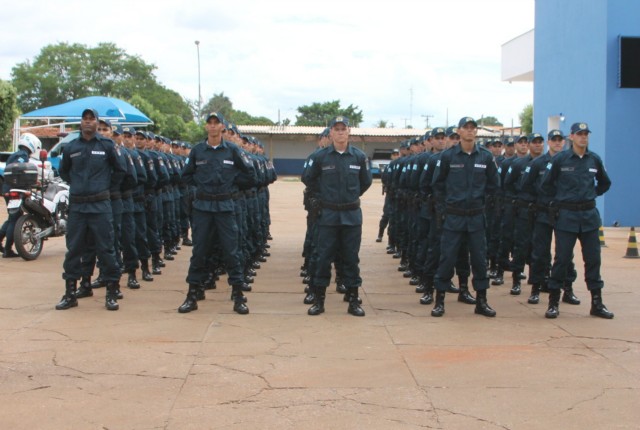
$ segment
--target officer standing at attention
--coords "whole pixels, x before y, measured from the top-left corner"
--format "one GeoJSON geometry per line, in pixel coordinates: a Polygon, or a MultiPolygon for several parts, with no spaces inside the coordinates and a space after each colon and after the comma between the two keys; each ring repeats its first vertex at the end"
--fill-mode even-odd
{"type": "Polygon", "coordinates": [[[550,161],[540,186],[541,191],[554,194],[553,205],[557,210],[555,225],[555,256],[549,281],[549,305],[545,314],[545,318],[556,318],[559,314],[559,306],[560,292],[567,277],[576,240],[580,240],[585,268],[585,280],[592,297],[590,315],[611,319],[615,315],[607,309],[602,300],[602,289],[604,285],[600,275],[601,257],[601,248],[598,231],[601,224],[600,216],[594,200],[610,189],[611,181],[599,156],[588,149],[590,129],[586,123],[574,123],[571,127],[572,148],[559,153],[550,161]]]}
{"type": "Polygon", "coordinates": [[[98,258],[101,262],[103,277],[107,289],[105,307],[109,310],[118,310],[117,293],[119,288],[120,270],[115,259],[113,218],[110,199],[110,189],[113,184],[121,182],[126,173],[126,166],[119,155],[119,150],[112,140],[97,134],[99,115],[94,109],[85,109],[82,113],[81,134],[65,146],[60,167],[60,177],[70,185],[70,200],[66,239],[67,251],[63,265],[63,278],[66,282],[65,293],[55,309],[62,310],[77,306],[76,292],[77,280],[81,278],[81,258],[86,248],[87,240],[93,240],[98,258]]]}
{"type": "Polygon", "coordinates": [[[359,269],[359,254],[362,232],[362,212],[360,208],[360,197],[372,185],[372,177],[367,156],[360,150],[349,144],[350,131],[348,117],[338,116],[330,122],[330,138],[333,143],[327,147],[318,151],[310,160],[302,178],[304,185],[317,191],[321,212],[317,222],[319,240],[317,244],[317,267],[313,277],[315,290],[315,301],[308,311],[308,315],[318,315],[324,312],[325,293],[331,279],[331,263],[339,254],[342,266],[342,281],[347,290],[349,301],[348,312],[356,317],[366,315],[359,303],[358,290],[362,282],[359,269]]]}
{"type": "Polygon", "coordinates": [[[435,277],[436,299],[431,315],[435,317],[441,317],[445,311],[444,303],[445,293],[451,282],[462,241],[466,239],[470,252],[473,277],[472,284],[477,293],[475,313],[493,318],[497,314],[487,303],[486,291],[489,287],[486,262],[485,205],[486,196],[492,194],[499,185],[497,167],[490,152],[476,144],[477,124],[472,117],[463,117],[458,124],[459,144],[444,152],[436,166],[432,182],[433,190],[444,195],[445,217],[441,242],[441,253],[439,266],[435,277]]]}
{"type": "Polygon", "coordinates": [[[189,285],[186,299],[178,310],[181,314],[197,310],[197,299],[201,286],[207,279],[209,272],[208,258],[213,252],[214,237],[219,238],[218,242],[221,248],[229,283],[232,287],[234,300],[234,311],[240,314],[249,314],[242,291],[244,276],[238,250],[240,245],[233,196],[238,193],[236,178],[240,172],[252,176],[253,182],[257,181],[256,173],[249,159],[238,146],[230,142],[223,140],[224,118],[220,113],[214,112],[207,114],[205,127],[208,135],[206,139],[192,148],[182,174],[182,179],[186,184],[197,186],[192,211],[193,246],[189,269],[186,280],[189,285]]]}

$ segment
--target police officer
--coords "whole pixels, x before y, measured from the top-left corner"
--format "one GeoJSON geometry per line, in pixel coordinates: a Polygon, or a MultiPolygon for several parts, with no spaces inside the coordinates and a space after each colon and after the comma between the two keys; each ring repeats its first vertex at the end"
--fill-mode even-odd
{"type": "Polygon", "coordinates": [[[326,290],[330,282],[331,272],[331,264],[339,253],[342,267],[342,281],[346,288],[349,300],[348,312],[356,317],[366,315],[359,303],[358,290],[362,282],[359,271],[359,254],[362,232],[362,212],[360,208],[360,196],[372,185],[372,178],[367,157],[363,152],[349,144],[350,131],[348,117],[339,116],[330,121],[330,137],[333,143],[329,146],[317,152],[311,159],[302,179],[305,185],[318,190],[318,196],[321,212],[318,221],[318,237],[322,238],[317,245],[317,267],[314,275],[315,301],[308,311],[308,315],[318,315],[324,312],[324,306],[326,290]]]}
{"type": "Polygon", "coordinates": [[[469,247],[473,277],[472,286],[477,293],[475,313],[490,317],[496,316],[496,312],[488,305],[486,292],[489,287],[486,263],[485,206],[485,197],[497,187],[499,182],[496,165],[490,152],[476,144],[477,124],[472,117],[463,117],[458,124],[458,133],[461,139],[459,144],[444,152],[436,166],[432,182],[435,191],[443,194],[445,217],[441,242],[441,253],[439,266],[435,277],[436,299],[431,315],[437,317],[444,315],[445,309],[444,305],[445,293],[451,282],[461,243],[466,238],[469,247]]]}
{"type": "MultiPolygon", "coordinates": [[[[37,149],[41,147],[41,142],[36,136],[30,133],[26,133],[20,136],[18,143],[18,150],[9,156],[6,162],[6,167],[13,163],[24,163],[29,162],[30,156],[35,153],[37,149]]],[[[14,234],[15,224],[21,215],[21,211],[15,211],[15,213],[9,213],[7,218],[0,231],[0,250],[3,258],[14,258],[20,256],[12,250],[14,242],[14,234]],[[2,239],[6,238],[6,243],[4,247],[1,245],[2,239]]],[[[10,192],[11,186],[5,182],[2,187],[2,192],[5,197],[5,201],[8,205],[9,198],[4,194],[10,192]]]]}
{"type": "MultiPolygon", "coordinates": [[[[382,242],[383,237],[385,230],[388,226],[391,212],[392,208],[392,200],[391,195],[388,191],[389,172],[389,165],[386,165],[381,174],[381,179],[383,191],[385,198],[383,209],[383,213],[380,220],[379,225],[379,231],[375,242],[382,242]]],[[[393,148],[391,155],[391,161],[396,160],[399,156],[399,151],[397,148],[393,148]]]]}
{"type": "Polygon", "coordinates": [[[207,260],[213,250],[213,238],[217,236],[222,252],[229,283],[232,287],[234,300],[234,311],[240,314],[250,313],[241,290],[244,284],[242,268],[238,250],[240,246],[232,196],[239,191],[235,178],[240,172],[253,176],[253,182],[257,181],[256,174],[250,161],[238,146],[223,139],[224,117],[218,111],[207,114],[205,127],[208,135],[205,140],[192,148],[182,174],[182,179],[185,183],[195,185],[196,191],[192,212],[193,244],[192,255],[186,280],[189,286],[186,299],[178,310],[181,314],[197,310],[197,300],[201,285],[206,280],[209,273],[207,260]]]}
{"type": "Polygon", "coordinates": [[[554,195],[553,203],[557,210],[557,218],[555,222],[555,256],[549,281],[549,305],[545,314],[545,318],[556,318],[559,314],[560,291],[567,276],[576,240],[580,240],[585,268],[585,280],[592,297],[590,315],[611,319],[615,315],[607,309],[602,300],[602,289],[604,285],[600,275],[601,257],[601,247],[598,233],[601,221],[595,202],[596,197],[605,193],[611,187],[611,181],[599,156],[588,149],[590,129],[586,123],[574,123],[571,127],[572,148],[557,154],[549,163],[541,184],[541,190],[554,195]]]}
{"type": "Polygon", "coordinates": [[[55,309],[62,310],[77,306],[76,291],[77,281],[81,276],[81,258],[89,239],[94,241],[97,255],[102,265],[103,276],[107,289],[105,307],[109,310],[116,310],[120,307],[117,302],[117,291],[119,287],[120,271],[115,258],[113,219],[110,198],[110,189],[113,184],[121,182],[126,172],[126,166],[122,163],[118,154],[119,150],[112,140],[97,134],[99,115],[94,109],[85,109],[82,113],[80,136],[65,145],[60,166],[60,177],[70,184],[70,203],[66,237],[67,251],[63,265],[64,270],[63,277],[66,283],[65,293],[55,309]]]}

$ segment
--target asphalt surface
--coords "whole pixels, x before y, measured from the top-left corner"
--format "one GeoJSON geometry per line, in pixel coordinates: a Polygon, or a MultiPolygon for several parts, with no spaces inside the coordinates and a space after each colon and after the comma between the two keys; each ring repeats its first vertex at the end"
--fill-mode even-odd
{"type": "Polygon", "coordinates": [[[574,287],[582,305],[561,304],[558,320],[544,319],[547,297],[543,294],[540,305],[527,304],[528,288],[519,296],[510,296],[508,284],[489,290],[489,303],[497,312],[496,319],[474,315],[472,306],[456,302],[454,295],[447,296],[445,317],[435,318],[397,270],[397,264],[375,240],[383,201],[379,181],[363,196],[364,230],[361,254],[364,318],[350,316],[341,296],[331,286],[324,315],[308,317],[299,272],[305,223],[301,182],[283,177],[271,187],[272,255],[259,271],[249,299],[250,315],[243,316],[233,313],[225,278],[199,305],[199,310],[188,314],[176,313],[187,291],[185,280],[191,248],[183,247],[175,261],[167,263],[162,275],[134,291],[124,288],[119,312],[104,310],[104,289],[96,290],[94,297],[81,299],[79,307],[59,312],[53,308],[65,290],[61,275],[65,247],[63,237],[48,240],[38,261],[0,258],[0,429],[358,429],[549,429],[640,429],[640,320],[638,279],[640,259],[626,259],[629,228],[606,228],[603,252],[604,303],[616,315],[612,321],[589,316],[589,298],[582,276],[579,244],[576,251],[579,280],[574,287]]]}

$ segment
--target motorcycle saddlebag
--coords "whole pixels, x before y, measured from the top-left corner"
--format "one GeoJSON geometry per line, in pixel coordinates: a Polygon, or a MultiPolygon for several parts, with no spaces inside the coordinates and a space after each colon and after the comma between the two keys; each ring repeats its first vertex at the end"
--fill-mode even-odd
{"type": "Polygon", "coordinates": [[[37,167],[33,164],[29,163],[17,162],[19,163],[12,163],[5,167],[4,175],[6,184],[13,188],[29,188],[36,184],[38,175],[37,167]]]}

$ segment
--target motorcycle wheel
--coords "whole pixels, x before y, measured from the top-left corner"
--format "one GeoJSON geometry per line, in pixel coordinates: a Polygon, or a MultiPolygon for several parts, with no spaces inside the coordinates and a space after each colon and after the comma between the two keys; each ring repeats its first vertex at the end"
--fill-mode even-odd
{"type": "Polygon", "coordinates": [[[43,247],[43,243],[42,239],[36,239],[33,237],[43,229],[36,218],[29,214],[24,214],[16,222],[14,233],[15,246],[18,253],[24,260],[31,261],[37,259],[41,252],[43,247]]]}

